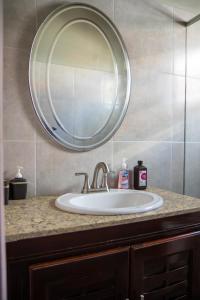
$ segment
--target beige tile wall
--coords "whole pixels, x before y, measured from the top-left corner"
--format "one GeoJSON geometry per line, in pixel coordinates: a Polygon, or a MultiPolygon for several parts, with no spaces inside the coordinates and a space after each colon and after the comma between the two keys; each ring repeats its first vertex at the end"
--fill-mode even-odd
{"type": "Polygon", "coordinates": [[[59,194],[69,191],[79,191],[83,180],[74,176],[75,171],[85,171],[92,174],[95,164],[102,160],[107,162],[113,170],[118,170],[123,156],[128,158],[129,168],[133,167],[138,159],[143,159],[149,170],[149,184],[179,192],[183,191],[183,160],[185,84],[185,27],[174,19],[175,12],[172,7],[155,5],[155,0],[92,0],[78,1],[88,3],[97,7],[113,19],[124,39],[130,58],[133,81],[129,108],[123,124],[111,141],[97,149],[86,153],[72,153],[65,150],[51,141],[41,128],[32,108],[28,84],[28,63],[30,48],[35,32],[39,25],[50,12],[59,5],[75,1],[38,0],[34,1],[26,0],[5,0],[5,72],[4,119],[5,177],[14,177],[16,165],[24,165],[24,174],[29,182],[29,195],[59,194]]]}

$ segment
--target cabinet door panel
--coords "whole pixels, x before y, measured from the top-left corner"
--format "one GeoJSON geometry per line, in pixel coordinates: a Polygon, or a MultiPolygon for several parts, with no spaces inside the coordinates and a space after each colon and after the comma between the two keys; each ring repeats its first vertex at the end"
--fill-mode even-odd
{"type": "Polygon", "coordinates": [[[199,270],[199,250],[198,252],[200,235],[198,234],[189,234],[145,243],[133,246],[131,250],[131,258],[131,299],[138,300],[144,299],[145,300],[179,300],[186,299],[190,300],[195,299],[200,299],[199,270]]]}
{"type": "Polygon", "coordinates": [[[29,270],[30,276],[30,299],[33,300],[92,300],[125,300],[128,296],[129,270],[129,247],[126,247],[93,254],[58,260],[46,263],[38,264],[30,266],[29,270]]]}

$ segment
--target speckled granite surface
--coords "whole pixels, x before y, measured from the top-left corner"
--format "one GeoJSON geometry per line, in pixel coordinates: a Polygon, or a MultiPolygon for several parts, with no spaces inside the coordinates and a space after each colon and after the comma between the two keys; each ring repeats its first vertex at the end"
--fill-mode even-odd
{"type": "Polygon", "coordinates": [[[164,201],[164,205],[160,208],[149,212],[129,215],[107,216],[101,216],[83,215],[68,213],[57,209],[54,204],[56,197],[44,197],[32,198],[25,200],[11,201],[5,210],[6,218],[6,238],[7,242],[15,241],[23,239],[44,236],[59,234],[108,226],[135,222],[154,219],[182,214],[191,212],[200,211],[200,199],[193,198],[154,188],[149,189],[149,191],[154,192],[163,197],[164,201]]]}

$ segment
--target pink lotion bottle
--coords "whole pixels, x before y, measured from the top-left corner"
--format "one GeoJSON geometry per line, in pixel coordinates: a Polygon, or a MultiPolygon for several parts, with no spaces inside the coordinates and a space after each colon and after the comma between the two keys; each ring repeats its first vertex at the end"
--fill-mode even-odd
{"type": "Polygon", "coordinates": [[[123,157],[122,166],[119,172],[118,185],[118,189],[129,189],[129,171],[127,165],[126,159],[124,158],[123,157]]]}

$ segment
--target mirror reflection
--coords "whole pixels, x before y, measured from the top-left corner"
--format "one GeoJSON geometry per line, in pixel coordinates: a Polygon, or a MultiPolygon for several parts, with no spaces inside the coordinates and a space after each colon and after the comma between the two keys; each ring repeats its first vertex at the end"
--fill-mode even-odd
{"type": "Polygon", "coordinates": [[[105,37],[101,31],[91,23],[86,21],[77,21],[65,28],[58,37],[50,55],[49,66],[48,80],[52,110],[54,110],[54,115],[60,125],[61,123],[64,130],[79,138],[89,138],[101,130],[106,123],[112,111],[113,105],[116,99],[117,87],[117,73],[116,66],[109,43],[106,41],[105,37]],[[65,43],[69,39],[71,43],[65,43]]]}

